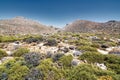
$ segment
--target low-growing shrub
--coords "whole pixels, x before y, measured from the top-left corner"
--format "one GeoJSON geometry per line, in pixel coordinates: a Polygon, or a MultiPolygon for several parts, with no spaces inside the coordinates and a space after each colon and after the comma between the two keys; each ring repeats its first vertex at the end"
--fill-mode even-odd
{"type": "Polygon", "coordinates": [[[93,47],[89,46],[78,46],[77,49],[80,50],[86,51],[97,52],[97,49],[93,47]]]}
{"type": "Polygon", "coordinates": [[[57,46],[58,43],[57,42],[55,39],[48,39],[46,43],[43,45],[53,46],[57,46]]]}
{"type": "Polygon", "coordinates": [[[3,57],[7,56],[7,53],[4,51],[0,49],[0,59],[3,57]]]}
{"type": "Polygon", "coordinates": [[[43,41],[43,40],[42,36],[34,36],[36,37],[32,36],[34,37],[31,36],[22,40],[27,43],[38,42],[43,41]]]}
{"type": "Polygon", "coordinates": [[[65,54],[60,53],[56,53],[58,54],[55,54],[52,56],[53,62],[57,61],[65,54]]]}
{"type": "Polygon", "coordinates": [[[9,73],[8,80],[24,80],[25,76],[28,74],[29,70],[30,69],[26,66],[22,66],[18,64],[14,65],[9,71],[9,73]]]}
{"type": "Polygon", "coordinates": [[[33,67],[39,65],[41,59],[41,55],[39,53],[33,52],[29,52],[31,53],[28,53],[24,55],[24,59],[25,59],[27,65],[28,63],[29,67],[33,67]]]}
{"type": "Polygon", "coordinates": [[[59,61],[61,62],[63,67],[71,67],[71,62],[73,59],[72,55],[65,56],[65,55],[61,57],[59,61]]]}
{"type": "Polygon", "coordinates": [[[29,50],[25,48],[20,48],[16,50],[13,54],[14,57],[19,57],[29,52],[29,50]]]}
{"type": "Polygon", "coordinates": [[[77,66],[70,70],[69,69],[67,80],[98,80],[100,76],[114,76],[115,74],[115,73],[111,71],[106,71],[108,70],[105,71],[101,69],[94,65],[86,64],[82,64],[78,66],[77,66]]]}
{"type": "Polygon", "coordinates": [[[98,62],[99,63],[103,63],[104,61],[104,55],[101,54],[96,52],[86,52],[82,54],[79,58],[81,60],[87,60],[87,62],[92,63],[98,62]]]}
{"type": "Polygon", "coordinates": [[[61,78],[63,77],[63,75],[62,71],[64,70],[58,69],[58,68],[54,66],[54,64],[51,59],[44,59],[46,60],[42,60],[40,64],[40,65],[37,66],[37,69],[42,72],[42,74],[44,77],[45,78],[41,80],[65,80],[61,78]]]}
{"type": "Polygon", "coordinates": [[[42,71],[39,70],[35,68],[31,69],[29,73],[26,75],[25,80],[43,80],[44,79],[44,75],[43,75],[42,71]]]}

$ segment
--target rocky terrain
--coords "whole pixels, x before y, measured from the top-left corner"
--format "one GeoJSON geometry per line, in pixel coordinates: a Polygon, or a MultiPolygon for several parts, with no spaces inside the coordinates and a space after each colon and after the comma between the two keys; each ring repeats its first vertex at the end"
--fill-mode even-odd
{"type": "Polygon", "coordinates": [[[82,80],[80,79],[87,80],[85,79],[92,80],[102,80],[106,79],[115,80],[119,80],[120,78],[120,71],[119,73],[120,67],[119,63],[120,61],[120,37],[118,36],[113,36],[106,34],[100,34],[93,33],[95,34],[85,33],[70,33],[61,32],[53,34],[33,35],[15,35],[17,36],[11,35],[5,35],[0,37],[0,79],[3,80],[40,80],[38,79],[45,80],[82,80]],[[94,77],[90,76],[93,75],[94,77]]]}
{"type": "Polygon", "coordinates": [[[39,22],[32,20],[22,17],[18,17],[20,16],[10,19],[0,20],[0,33],[3,34],[32,34],[47,33],[54,33],[55,32],[55,28],[50,27],[39,23],[39,22]]]}
{"type": "Polygon", "coordinates": [[[56,28],[50,27],[48,27],[39,23],[35,21],[26,19],[22,17],[17,17],[12,19],[6,20],[0,20],[0,32],[1,30],[0,39],[0,80],[120,80],[120,44],[119,25],[119,21],[111,21],[104,23],[99,23],[88,21],[83,20],[79,20],[67,25],[64,30],[60,30],[56,28]]]}
{"type": "Polygon", "coordinates": [[[79,20],[75,21],[71,24],[66,25],[65,27],[65,31],[72,32],[86,32],[84,33],[89,32],[93,32],[91,33],[96,32],[109,33],[109,34],[113,33],[111,34],[116,33],[120,33],[120,21],[117,21],[113,20],[103,23],[94,22],[90,21],[82,20],[79,20]]]}

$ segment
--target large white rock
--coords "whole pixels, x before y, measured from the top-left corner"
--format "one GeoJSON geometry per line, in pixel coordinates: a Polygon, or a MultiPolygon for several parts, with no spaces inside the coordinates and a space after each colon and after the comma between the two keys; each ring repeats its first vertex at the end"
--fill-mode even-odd
{"type": "Polygon", "coordinates": [[[105,51],[103,50],[98,49],[96,50],[102,54],[108,54],[108,51],[105,51]]]}

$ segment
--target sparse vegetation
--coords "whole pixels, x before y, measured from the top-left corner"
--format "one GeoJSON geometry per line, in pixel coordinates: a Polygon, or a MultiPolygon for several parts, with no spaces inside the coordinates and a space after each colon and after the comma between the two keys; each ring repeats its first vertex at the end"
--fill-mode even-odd
{"type": "Polygon", "coordinates": [[[120,80],[120,57],[119,55],[109,54],[103,54],[98,51],[98,49],[105,51],[108,51],[105,49],[113,47],[117,47],[116,42],[110,40],[111,35],[107,35],[108,39],[104,39],[105,33],[104,35],[100,34],[76,33],[72,33],[66,32],[68,33],[59,33],[47,35],[40,36],[38,35],[17,35],[10,39],[8,37],[4,36],[0,37],[0,48],[1,46],[0,53],[0,61],[1,59],[0,68],[0,80],[120,80]],[[14,41],[18,41],[20,45],[18,49],[14,50],[10,49],[16,46],[13,46],[18,44],[14,41]],[[104,64],[105,67],[106,65],[106,69],[103,69],[99,66],[95,64],[104,64]],[[99,40],[91,40],[90,37],[97,36],[98,39],[99,37],[99,40]],[[11,51],[13,55],[8,56],[8,55],[11,51]],[[12,57],[12,59],[6,59],[10,57],[12,57]],[[77,55],[77,51],[79,52],[77,55]],[[4,59],[2,58],[7,57],[4,59]]]}

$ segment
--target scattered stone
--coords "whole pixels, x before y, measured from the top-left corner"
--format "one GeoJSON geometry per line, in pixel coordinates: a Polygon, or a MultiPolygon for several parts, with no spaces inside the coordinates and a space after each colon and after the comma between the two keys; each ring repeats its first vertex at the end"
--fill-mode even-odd
{"type": "Polygon", "coordinates": [[[102,54],[108,54],[108,51],[100,50],[102,49],[98,49],[96,50],[102,54]]]}
{"type": "Polygon", "coordinates": [[[104,70],[107,70],[107,68],[104,64],[104,63],[99,64],[101,63],[96,63],[96,65],[100,68],[104,70]]]}
{"type": "Polygon", "coordinates": [[[11,51],[7,51],[5,52],[9,55],[7,56],[10,56],[14,53],[11,51]]]}
{"type": "Polygon", "coordinates": [[[80,60],[76,59],[73,59],[71,63],[73,66],[76,66],[80,64],[80,60]]]}
{"type": "Polygon", "coordinates": [[[73,52],[73,56],[79,56],[83,53],[80,51],[74,50],[73,52]]]}

